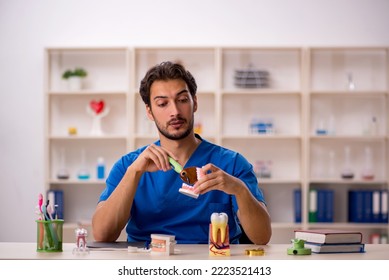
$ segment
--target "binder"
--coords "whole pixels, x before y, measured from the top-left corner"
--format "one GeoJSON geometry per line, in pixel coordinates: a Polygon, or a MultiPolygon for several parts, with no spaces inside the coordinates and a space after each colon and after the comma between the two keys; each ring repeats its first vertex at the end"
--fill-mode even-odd
{"type": "Polygon", "coordinates": [[[363,222],[364,212],[364,196],[363,191],[359,190],[349,190],[348,195],[348,221],[350,222],[357,223],[361,223],[363,222]]]}
{"type": "Polygon", "coordinates": [[[63,216],[64,210],[64,209],[63,190],[49,190],[47,193],[47,197],[50,201],[50,203],[55,210],[53,216],[53,218],[60,219],[64,219],[64,214],[63,216]]]}
{"type": "Polygon", "coordinates": [[[332,190],[326,190],[325,193],[325,209],[324,222],[330,222],[330,223],[334,222],[334,191],[332,190]]]}
{"type": "Polygon", "coordinates": [[[388,223],[388,190],[381,190],[380,195],[381,193],[380,200],[380,222],[383,223],[388,223]]]}
{"type": "Polygon", "coordinates": [[[298,189],[294,190],[294,217],[295,223],[301,223],[302,221],[302,196],[301,189],[298,189]]]}
{"type": "Polygon", "coordinates": [[[373,219],[372,217],[373,207],[373,192],[370,190],[364,190],[363,192],[362,190],[363,199],[362,208],[364,209],[363,214],[362,222],[365,223],[371,223],[373,219]]]}
{"type": "Polygon", "coordinates": [[[380,208],[381,192],[378,190],[374,190],[372,193],[372,218],[371,222],[374,223],[379,223],[380,221],[380,208]]]}
{"type": "Polygon", "coordinates": [[[318,208],[317,203],[317,190],[313,189],[311,189],[309,193],[309,221],[310,223],[314,223],[317,222],[317,212],[318,208]]]}
{"type": "Polygon", "coordinates": [[[330,223],[334,221],[334,191],[325,189],[312,189],[309,194],[310,194],[309,201],[309,222],[315,222],[326,223],[330,222],[330,223]]]}
{"type": "Polygon", "coordinates": [[[321,189],[317,190],[317,214],[316,221],[322,223],[320,222],[325,222],[326,210],[326,194],[325,190],[319,190],[321,189]]]}

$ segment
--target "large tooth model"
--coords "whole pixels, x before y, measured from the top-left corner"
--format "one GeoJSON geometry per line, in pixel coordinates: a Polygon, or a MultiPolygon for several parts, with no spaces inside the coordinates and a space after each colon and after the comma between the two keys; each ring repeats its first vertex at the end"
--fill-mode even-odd
{"type": "Polygon", "coordinates": [[[223,213],[213,213],[211,216],[211,222],[209,228],[209,254],[212,256],[230,256],[229,235],[228,218],[227,214],[222,212],[223,213]]]}

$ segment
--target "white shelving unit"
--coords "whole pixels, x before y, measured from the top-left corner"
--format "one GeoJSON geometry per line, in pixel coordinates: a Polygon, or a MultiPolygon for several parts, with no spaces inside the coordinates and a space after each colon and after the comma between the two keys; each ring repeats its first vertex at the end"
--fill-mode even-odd
{"type": "Polygon", "coordinates": [[[293,229],[324,227],[361,229],[368,235],[374,232],[389,234],[388,224],[352,224],[347,222],[347,191],[350,187],[388,189],[389,177],[388,163],[389,155],[389,123],[388,48],[357,48],[219,47],[173,47],[97,48],[46,48],[46,159],[47,189],[62,189],[65,195],[65,219],[68,228],[73,230],[78,222],[89,225],[99,195],[105,183],[95,179],[96,159],[103,155],[108,170],[119,157],[129,151],[155,141],[157,136],[154,126],[145,116],[145,106],[138,93],[139,84],[148,69],[158,63],[169,60],[181,62],[195,76],[198,86],[199,109],[195,116],[196,124],[203,138],[240,152],[256,166],[258,162],[271,163],[271,178],[259,178],[259,186],[264,192],[272,219],[273,235],[271,242],[286,243],[294,236],[293,229]],[[308,219],[308,191],[314,187],[335,188],[335,223],[310,223],[308,219]],[[110,112],[102,121],[104,136],[90,136],[92,118],[85,112],[90,100],[102,100],[110,107],[110,112]],[[236,87],[234,80],[236,70],[259,70],[268,72],[268,86],[253,88],[236,87]],[[77,66],[82,67],[88,71],[84,89],[77,91],[69,91],[61,78],[63,71],[77,66]],[[342,167],[343,151],[346,145],[351,147],[356,178],[347,182],[338,175],[342,167]],[[359,175],[364,166],[363,149],[370,146],[374,160],[375,179],[369,182],[360,179],[359,175]],[[295,223],[293,196],[296,189],[302,190],[302,223],[295,223]],[[80,167],[82,149],[86,151],[86,165],[91,173],[91,179],[85,181],[77,179],[77,171],[80,167]],[[257,119],[273,124],[270,133],[253,133],[250,123],[257,119]],[[56,175],[61,163],[61,154],[64,150],[71,179],[59,180],[56,175]],[[329,168],[329,152],[333,150],[335,164],[329,168]],[[77,128],[77,135],[69,136],[67,129],[72,126],[77,128]],[[372,127],[371,121],[373,115],[377,121],[377,127],[372,127]],[[321,129],[326,130],[325,135],[316,132],[321,129]],[[355,88],[349,89],[349,82],[354,83],[355,88]]]}
{"type": "Polygon", "coordinates": [[[104,187],[104,181],[96,178],[97,158],[103,156],[108,171],[118,157],[125,153],[128,148],[129,130],[128,109],[129,83],[129,48],[49,48],[45,50],[46,64],[46,84],[45,88],[46,114],[46,133],[45,137],[46,165],[46,190],[62,190],[64,195],[64,218],[66,222],[64,229],[64,241],[74,241],[74,230],[79,223],[91,231],[90,222],[99,195],[104,187]],[[109,113],[102,120],[101,125],[102,135],[92,135],[92,128],[93,116],[87,113],[87,108],[92,100],[98,102],[102,100],[105,102],[105,110],[109,109],[109,113]],[[78,90],[69,90],[67,82],[61,78],[65,71],[77,67],[84,68],[88,74],[84,81],[83,87],[78,90]],[[69,175],[69,180],[57,179],[58,172],[64,163],[69,175]],[[77,175],[81,168],[85,168],[91,177],[87,180],[80,180],[77,175]],[[69,128],[75,128],[77,132],[73,135],[69,134],[69,128]]]}
{"type": "MultiPolygon", "coordinates": [[[[309,137],[308,160],[310,168],[307,170],[309,181],[304,193],[306,201],[310,189],[329,189],[334,191],[334,223],[312,223],[305,217],[305,228],[324,227],[330,227],[343,229],[352,228],[360,230],[364,233],[364,242],[369,242],[369,237],[372,233],[376,233],[387,236],[389,228],[387,223],[348,223],[348,190],[365,190],[388,189],[388,165],[387,148],[388,142],[386,142],[388,109],[387,105],[388,93],[388,48],[363,48],[346,47],[342,48],[313,48],[309,50],[310,55],[309,115],[309,125],[307,133],[309,137]],[[374,172],[374,178],[368,180],[361,175],[366,166],[365,149],[369,149],[371,153],[371,167],[374,172]],[[355,176],[351,179],[342,179],[342,172],[346,167],[350,168],[355,176]],[[345,149],[350,149],[350,164],[346,163],[345,149]]],[[[305,214],[310,210],[305,207],[305,214]]]]}
{"type": "Polygon", "coordinates": [[[299,48],[223,48],[221,58],[221,102],[222,106],[221,119],[221,145],[225,146],[240,152],[254,165],[258,162],[268,162],[271,167],[271,178],[259,179],[259,187],[263,190],[272,219],[273,235],[271,242],[283,239],[289,241],[290,237],[285,237],[284,230],[296,227],[294,224],[293,211],[285,211],[285,209],[293,209],[293,191],[297,188],[301,188],[304,181],[303,167],[304,163],[303,150],[304,145],[303,130],[304,124],[303,115],[305,114],[303,106],[303,50],[299,48]],[[234,74],[236,70],[246,69],[250,66],[261,71],[266,71],[269,75],[268,79],[269,87],[248,89],[234,86],[234,74]],[[254,119],[271,120],[274,130],[270,133],[251,133],[250,124],[254,119]]]}

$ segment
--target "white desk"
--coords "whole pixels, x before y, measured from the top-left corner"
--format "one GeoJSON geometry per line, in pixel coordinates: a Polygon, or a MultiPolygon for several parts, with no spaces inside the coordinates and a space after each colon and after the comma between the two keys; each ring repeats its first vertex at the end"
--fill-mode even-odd
{"type": "Polygon", "coordinates": [[[389,260],[389,244],[366,244],[366,253],[360,253],[324,254],[315,254],[303,256],[296,255],[287,255],[287,248],[291,247],[291,244],[273,244],[262,246],[244,244],[236,245],[231,245],[231,257],[210,257],[208,254],[208,245],[176,245],[177,254],[169,256],[156,256],[149,253],[130,253],[126,250],[102,251],[91,250],[89,254],[72,254],[75,244],[69,243],[63,244],[63,252],[57,253],[40,253],[36,252],[36,243],[8,243],[4,242],[0,244],[0,259],[15,260],[31,260],[37,259],[44,260],[52,259],[61,260],[75,260],[79,259],[96,260],[124,260],[128,259],[145,260],[165,259],[170,260],[205,260],[209,259],[216,260],[226,260],[230,259],[235,260],[255,259],[268,260],[389,260]],[[245,256],[245,249],[253,249],[260,247],[264,248],[265,252],[265,256],[245,256]]]}

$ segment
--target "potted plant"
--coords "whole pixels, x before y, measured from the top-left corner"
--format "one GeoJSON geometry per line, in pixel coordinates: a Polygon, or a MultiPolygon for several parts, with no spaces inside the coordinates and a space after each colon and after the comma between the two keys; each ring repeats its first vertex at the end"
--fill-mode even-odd
{"type": "Polygon", "coordinates": [[[87,72],[82,68],[79,68],[79,67],[72,70],[67,70],[63,73],[62,78],[68,81],[68,86],[69,90],[80,90],[82,87],[82,79],[86,77],[87,76],[87,72]]]}

